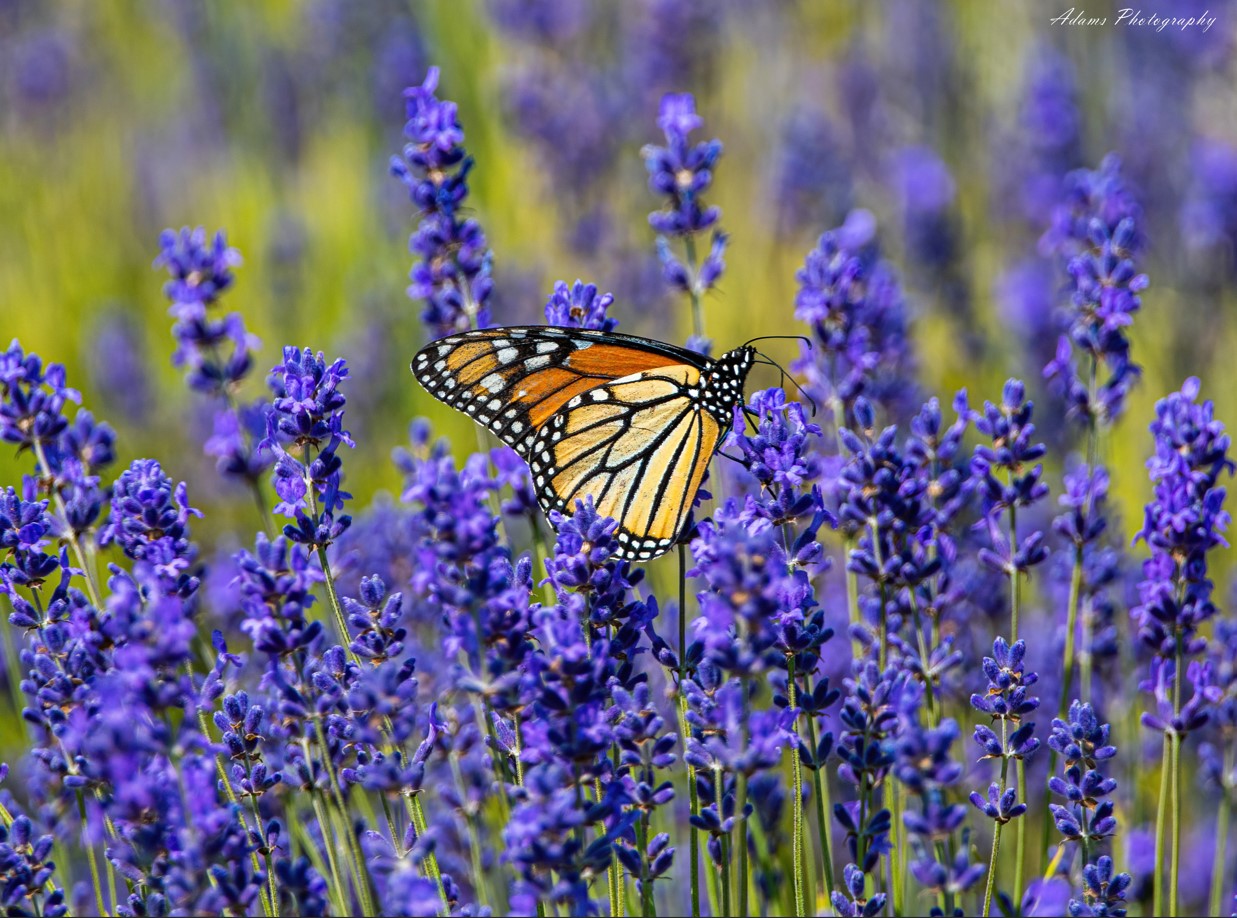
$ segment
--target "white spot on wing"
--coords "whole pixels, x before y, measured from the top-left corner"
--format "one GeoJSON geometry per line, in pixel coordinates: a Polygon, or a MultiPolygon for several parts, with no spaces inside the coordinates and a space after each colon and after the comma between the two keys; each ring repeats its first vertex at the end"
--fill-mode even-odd
{"type": "Polygon", "coordinates": [[[492,373],[481,380],[480,385],[493,395],[499,392],[505,387],[505,381],[503,375],[496,373],[492,373]]]}
{"type": "Polygon", "coordinates": [[[538,356],[527,359],[524,363],[525,368],[530,371],[537,370],[546,366],[551,362],[549,356],[538,356]]]}
{"type": "Polygon", "coordinates": [[[504,364],[508,364],[514,361],[518,356],[518,350],[513,347],[507,347],[499,350],[496,355],[498,360],[504,364]]]}

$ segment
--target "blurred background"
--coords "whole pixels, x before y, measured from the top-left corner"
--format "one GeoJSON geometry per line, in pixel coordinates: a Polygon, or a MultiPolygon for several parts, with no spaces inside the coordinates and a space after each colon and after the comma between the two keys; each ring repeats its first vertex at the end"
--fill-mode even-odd
{"type": "MultiPolygon", "coordinates": [[[[1136,528],[1149,487],[1143,468],[1153,401],[1196,374],[1223,419],[1237,419],[1233,277],[1237,216],[1237,87],[1232,68],[1237,8],[1215,3],[1210,30],[1052,25],[1060,11],[1037,3],[634,0],[622,3],[512,0],[55,3],[0,1],[0,335],[67,367],[87,406],[118,429],[121,466],[137,455],[157,455],[207,516],[195,530],[206,544],[255,525],[247,495],[229,490],[202,451],[212,407],[185,388],[175,367],[162,273],[150,268],[164,227],[224,228],[245,259],[227,303],[263,341],[258,368],[273,366],[284,343],[320,348],[352,366],[348,417],[359,448],[347,460],[347,483],[360,501],[400,486],[390,453],[422,413],[463,449],[476,444],[467,421],[430,401],[406,370],[424,336],[419,305],[407,299],[408,237],[418,218],[387,162],[402,147],[403,89],[441,66],[440,96],[457,101],[474,167],[470,203],[494,250],[495,323],[537,321],[554,280],[582,278],[616,294],[622,329],[682,342],[690,329],[687,309],[662,283],[646,214],[660,203],[647,188],[639,148],[658,140],[657,104],[664,91],[694,92],[708,135],[726,144],[712,194],[731,242],[720,292],[709,299],[705,324],[719,351],[755,335],[794,334],[795,273],[818,236],[859,207],[875,213],[882,249],[902,275],[924,393],[996,399],[1007,375],[1027,377],[1046,431],[1062,425],[1062,405],[1044,392],[1039,372],[1053,350],[1065,276],[1038,248],[1066,172],[1116,152],[1144,209],[1150,283],[1131,337],[1144,377],[1106,447],[1127,529],[1136,528]]],[[[26,461],[0,449],[0,481],[15,481],[26,461]]],[[[1203,3],[1171,3],[1158,13],[1202,13],[1203,3]]],[[[1114,4],[1090,4],[1086,13],[1116,19],[1114,4]]]]}

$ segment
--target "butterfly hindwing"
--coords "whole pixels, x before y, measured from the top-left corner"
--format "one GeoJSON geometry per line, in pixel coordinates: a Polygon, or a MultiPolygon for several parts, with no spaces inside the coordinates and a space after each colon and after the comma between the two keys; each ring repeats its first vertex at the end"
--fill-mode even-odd
{"type": "Polygon", "coordinates": [[[666,552],[678,536],[721,436],[722,428],[715,416],[703,407],[698,396],[702,372],[693,365],[674,365],[635,374],[606,383],[572,399],[541,428],[528,459],[543,510],[572,514],[576,501],[590,495],[599,514],[619,520],[620,557],[643,561],[666,552]]]}
{"type": "Polygon", "coordinates": [[[467,332],[434,341],[418,352],[411,366],[416,377],[431,395],[467,414],[527,458],[537,431],[563,405],[601,384],[637,372],[700,359],[690,352],[648,339],[610,333],[545,326],[520,326],[467,332]]]}

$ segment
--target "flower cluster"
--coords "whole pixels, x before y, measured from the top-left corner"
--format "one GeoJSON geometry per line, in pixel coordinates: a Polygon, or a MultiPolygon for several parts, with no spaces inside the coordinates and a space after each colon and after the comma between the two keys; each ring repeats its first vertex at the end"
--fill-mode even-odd
{"type": "Polygon", "coordinates": [[[1139,584],[1140,604],[1132,613],[1138,622],[1140,638],[1161,659],[1180,659],[1201,653],[1206,642],[1197,629],[1217,611],[1212,601],[1213,583],[1207,576],[1209,551],[1226,544],[1223,534],[1230,519],[1224,508],[1226,489],[1218,482],[1222,474],[1235,468],[1228,454],[1230,441],[1223,424],[1215,419],[1212,401],[1197,402],[1200,382],[1191,377],[1179,391],[1156,403],[1156,419],[1151,426],[1156,451],[1147,463],[1154,486],[1154,499],[1146,505],[1144,524],[1137,537],[1147,541],[1153,556],[1144,564],[1144,580],[1139,584]]]}
{"type": "Polygon", "coordinates": [[[97,422],[90,412],[79,409],[71,423],[63,413],[69,402],[80,403],[80,393],[67,386],[64,366],[44,363],[36,354],[26,354],[16,340],[0,356],[0,439],[35,454],[37,475],[33,485],[54,501],[57,510],[52,521],[57,534],[80,546],[83,537],[95,525],[107,497],[98,475],[115,460],[114,433],[106,423],[97,422]]]}
{"type": "Polygon", "coordinates": [[[1117,782],[1103,774],[1099,769],[1101,763],[1115,756],[1117,750],[1108,743],[1109,725],[1100,724],[1092,705],[1074,701],[1070,706],[1068,720],[1054,719],[1049,744],[1064,760],[1064,778],[1054,775],[1049,782],[1050,791],[1068,801],[1063,805],[1053,804],[1051,808],[1057,829],[1067,840],[1079,842],[1085,852],[1092,850],[1091,845],[1115,834],[1114,802],[1105,799],[1116,789],[1117,782]]]}
{"type": "Polygon", "coordinates": [[[985,873],[984,865],[970,863],[969,840],[964,833],[958,855],[952,858],[944,857],[945,845],[962,826],[966,816],[965,806],[947,801],[949,789],[961,779],[964,768],[950,757],[951,747],[960,734],[957,722],[947,718],[936,727],[923,728],[919,722],[919,701],[909,692],[903,701],[902,722],[896,742],[895,776],[918,801],[919,810],[907,809],[902,814],[903,823],[913,838],[915,858],[910,865],[912,873],[925,890],[945,895],[950,903],[973,886],[985,873]]]}
{"type": "MultiPolygon", "coordinates": [[[[203,486],[171,456],[115,459],[132,448],[85,410],[64,369],[12,345],[0,354],[0,434],[22,468],[0,495],[0,590],[9,609],[0,673],[28,738],[19,781],[0,793],[0,906],[15,914],[422,915],[688,913],[863,915],[988,913],[1081,915],[1190,912],[1212,859],[1211,911],[1225,899],[1226,829],[1237,797],[1237,637],[1210,582],[1225,538],[1229,439],[1194,378],[1157,406],[1135,645],[1121,625],[1134,588],[1111,495],[1129,483],[1097,464],[1101,434],[1124,410],[1135,377],[1127,336],[1147,280],[1140,271],[1163,201],[1140,208],[1115,160],[1065,176],[1080,149],[1074,77],[1055,55],[1036,53],[1020,116],[1038,134],[1006,184],[1011,236],[1053,217],[1042,251],[1066,264],[1072,296],[1049,381],[1085,423],[1085,464],[1049,417],[1036,427],[1026,385],[1009,379],[997,404],[922,397],[908,327],[912,310],[867,212],[851,210],[854,189],[887,182],[901,219],[891,248],[911,261],[915,291],[933,306],[925,342],[945,335],[969,361],[985,347],[957,231],[956,162],[899,135],[864,49],[840,66],[841,127],[799,112],[790,138],[763,151],[780,185],[781,230],[807,229],[813,210],[843,221],[807,253],[794,305],[808,337],[794,382],[750,394],[715,443],[702,426],[700,446],[725,457],[692,495],[672,494],[688,455],[671,441],[636,469],[635,491],[664,473],[658,507],[687,496],[671,524],[587,495],[545,516],[522,452],[504,447],[457,457],[421,418],[393,462],[401,493],[362,507],[343,487],[357,402],[374,417],[394,406],[354,394],[386,361],[355,369],[312,348],[284,347],[265,404],[242,405],[257,340],[222,310],[239,258],[221,233],[166,232],[156,264],[168,270],[178,363],[216,411],[208,452],[254,492],[263,525],[234,539],[203,486]],[[1104,709],[1130,708],[1133,670],[1154,702],[1140,720],[1163,742],[1160,806],[1149,805],[1151,781],[1121,780],[1110,761],[1137,738],[1136,712],[1104,724],[1104,709]],[[670,557],[641,566],[615,556],[642,529],[665,535],[670,557]],[[1106,853],[1120,810],[1157,821],[1130,831],[1127,874],[1106,853]],[[1031,723],[1045,685],[1060,707],[1048,738],[1031,723]],[[965,764],[957,746],[969,711],[980,763],[965,764]],[[1047,483],[1062,468],[1059,508],[1048,535],[1047,483]],[[1027,583],[1054,538],[1053,576],[1027,583]],[[266,519],[267,487],[275,491],[282,527],[266,519]],[[1211,860],[1182,828],[1216,840],[1211,860]]],[[[712,184],[722,145],[704,140],[694,97],[669,90],[707,75],[722,32],[705,0],[646,0],[629,19],[563,1],[494,0],[489,15],[526,47],[504,94],[513,134],[533,142],[567,248],[621,279],[620,295],[658,286],[653,251],[633,252],[608,183],[621,177],[623,145],[658,98],[664,144],[644,148],[663,278],[694,314],[689,349],[707,354],[701,297],[717,288],[727,252],[712,184]],[[588,62],[614,23],[613,53],[588,62]]],[[[433,336],[529,319],[499,315],[487,239],[469,213],[471,165],[456,105],[439,97],[437,69],[405,93],[407,146],[392,165],[419,213],[411,291],[433,336]]],[[[543,316],[575,337],[613,334],[615,296],[580,279],[553,285],[543,316]]],[[[923,86],[945,76],[936,12],[925,5],[911,17],[924,53],[902,64],[914,103],[933,103],[923,86]]],[[[1020,328],[1047,328],[1054,303],[1049,278],[1020,328]]],[[[621,436],[584,458],[612,469],[634,456],[621,436]]],[[[348,6],[340,25],[399,32],[375,13],[348,6]]],[[[656,437],[659,406],[646,404],[639,437],[656,437]]],[[[451,385],[478,385],[473,356],[451,385]]],[[[1047,361],[1028,341],[1022,359],[1047,361]]]]}
{"type": "Polygon", "coordinates": [[[913,363],[911,346],[907,336],[907,307],[893,267],[878,256],[872,238],[875,231],[870,213],[854,212],[843,226],[822,235],[797,275],[799,289],[795,301],[795,316],[810,327],[812,343],[791,368],[804,375],[806,392],[829,407],[835,426],[844,427],[855,423],[853,410],[856,398],[863,395],[898,418],[913,396],[914,386],[908,382],[913,363]]]}
{"type": "Polygon", "coordinates": [[[714,169],[722,152],[722,144],[717,139],[692,144],[690,135],[703,126],[703,119],[696,113],[695,100],[690,94],[668,94],[662,99],[658,123],[665,136],[666,146],[647,145],[641,150],[649,176],[649,186],[653,193],[666,199],[665,207],[650,214],[649,222],[658,235],[658,250],[665,278],[672,287],[691,293],[697,298],[715,286],[725,268],[724,255],[728,236],[715,228],[720,216],[719,208],[705,203],[703,196],[712,185],[714,169]],[[711,250],[700,263],[696,261],[695,238],[713,228],[711,250]],[[683,239],[686,246],[686,264],[671,251],[670,238],[683,239]]]}
{"type": "Polygon", "coordinates": [[[1049,378],[1068,404],[1070,411],[1090,426],[1112,423],[1122,412],[1128,393],[1140,372],[1129,356],[1130,344],[1125,332],[1142,303],[1138,294],[1149,285],[1147,276],[1139,272],[1142,250],[1141,209],[1124,183],[1119,160],[1110,154],[1096,171],[1079,170],[1067,176],[1064,200],[1054,212],[1051,229],[1044,236],[1040,246],[1063,260],[1072,285],[1067,334],[1060,337],[1055,358],[1044,368],[1044,375],[1049,378]],[[1083,367],[1078,368],[1074,349],[1082,355],[1083,367]],[[1105,375],[1102,381],[1096,377],[1102,367],[1105,375]]]}
{"type": "Polygon", "coordinates": [[[255,487],[273,459],[268,452],[254,445],[262,437],[264,425],[262,402],[247,405],[237,401],[236,392],[253,367],[253,352],[260,343],[246,328],[239,312],[220,317],[215,314],[221,298],[234,283],[233,268],[242,262],[238,250],[228,246],[222,230],[208,240],[204,227],[177,230],[166,230],[159,236],[160,251],[153,266],[166,268],[171,278],[164,286],[164,294],[171,303],[170,313],[176,320],[172,330],[178,346],[172,362],[186,368],[189,387],[212,397],[219,403],[214,414],[213,433],[205,445],[207,454],[215,456],[220,473],[255,487]]]}
{"type": "Polygon", "coordinates": [[[1026,813],[1026,801],[1018,803],[1016,789],[1005,785],[1010,760],[1022,761],[1030,757],[1039,747],[1040,741],[1033,737],[1034,722],[1023,722],[1023,717],[1037,709],[1040,699],[1027,690],[1038,681],[1038,675],[1025,669],[1024,662],[1026,643],[1020,640],[1011,645],[999,636],[993,644],[993,656],[983,658],[983,668],[988,680],[987,693],[971,695],[971,705],[1000,725],[1000,736],[990,727],[982,724],[976,725],[973,738],[983,751],[981,759],[996,759],[1001,761],[1002,782],[990,784],[987,800],[977,793],[971,793],[971,802],[988,817],[1001,825],[1026,813]]]}
{"type": "Polygon", "coordinates": [[[1000,406],[985,401],[984,410],[975,420],[976,430],[991,442],[976,445],[972,463],[975,486],[983,501],[983,513],[993,548],[980,551],[980,560],[993,570],[1010,575],[1014,597],[1013,632],[1017,638],[1017,594],[1019,577],[1046,559],[1048,553],[1043,532],[1035,530],[1024,538],[1019,537],[1016,523],[1018,510],[1030,507],[1047,495],[1049,487],[1042,481],[1043,467],[1038,461],[1047,452],[1044,443],[1033,443],[1036,429],[1032,421],[1033,403],[1026,399],[1025,387],[1020,380],[1010,379],[1005,384],[1000,406]],[[1008,511],[1009,531],[1004,533],[1000,516],[1008,511]]]}
{"type": "MultiPolygon", "coordinates": [[[[60,918],[70,913],[64,890],[53,882],[57,866],[51,858],[54,840],[51,834],[36,835],[34,823],[24,815],[13,817],[5,810],[3,820],[0,824],[0,874],[5,878],[0,888],[0,900],[11,914],[27,914],[26,908],[33,909],[33,913],[50,918],[60,918]]],[[[8,764],[0,764],[0,782],[7,776],[8,764]]]]}
{"type": "Polygon", "coordinates": [[[422,217],[420,226],[410,239],[410,249],[418,259],[412,270],[408,296],[426,303],[421,317],[435,337],[489,324],[489,302],[492,293],[491,252],[479,222],[462,214],[469,193],[468,176],[474,162],[466,154],[456,103],[437,98],[439,69],[431,66],[422,84],[405,90],[407,117],[404,133],[408,140],[401,157],[391,159],[391,173],[408,187],[410,199],[422,217]]]}
{"type": "Polygon", "coordinates": [[[608,293],[599,295],[597,286],[577,280],[571,287],[562,281],[557,282],[545,308],[546,323],[562,327],[578,328],[609,332],[617,328],[618,320],[607,313],[614,300],[614,296],[608,293]]]}
{"type": "Polygon", "coordinates": [[[339,447],[355,445],[348,431],[342,427],[346,399],[339,387],[350,374],[344,360],[338,359],[328,364],[321,352],[315,353],[309,348],[284,347],[283,362],[273,368],[268,380],[274,398],[266,417],[267,435],[259,446],[270,449],[276,458],[272,479],[281,502],[274,510],[296,521],[283,527],[287,538],[313,548],[326,548],[351,525],[351,516],[337,513],[351,496],[341,488],[342,460],[338,455],[339,447]]]}

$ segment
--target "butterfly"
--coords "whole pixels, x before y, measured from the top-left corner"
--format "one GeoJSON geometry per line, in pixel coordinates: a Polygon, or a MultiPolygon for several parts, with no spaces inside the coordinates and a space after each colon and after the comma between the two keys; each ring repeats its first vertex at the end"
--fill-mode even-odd
{"type": "Polygon", "coordinates": [[[553,510],[571,517],[577,502],[590,495],[599,514],[617,520],[617,558],[643,562],[666,553],[677,541],[711,460],[732,422],[735,407],[743,404],[745,380],[758,352],[746,344],[714,360],[672,344],[626,334],[550,326],[513,326],[471,331],[434,340],[415,355],[411,368],[417,380],[433,397],[468,415],[509,445],[528,463],[538,501],[548,517],[553,510]]]}

